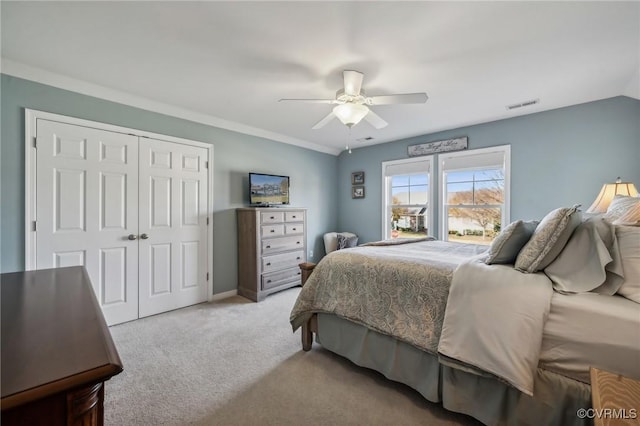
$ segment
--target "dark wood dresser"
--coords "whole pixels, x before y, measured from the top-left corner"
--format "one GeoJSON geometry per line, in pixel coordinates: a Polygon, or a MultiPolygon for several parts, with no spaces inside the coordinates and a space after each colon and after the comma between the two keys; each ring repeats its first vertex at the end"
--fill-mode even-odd
{"type": "Polygon", "coordinates": [[[1,302],[1,425],[103,425],[104,382],[122,371],[122,364],[94,293],[88,275],[83,267],[62,268],[4,274],[0,274],[1,302]]]}

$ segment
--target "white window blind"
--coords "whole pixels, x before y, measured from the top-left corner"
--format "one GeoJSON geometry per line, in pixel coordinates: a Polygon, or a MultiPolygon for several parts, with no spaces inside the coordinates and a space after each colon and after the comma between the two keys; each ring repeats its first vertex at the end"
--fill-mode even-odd
{"type": "Polygon", "coordinates": [[[430,166],[431,162],[430,159],[424,159],[422,160],[411,161],[391,162],[386,162],[384,165],[384,175],[385,177],[401,175],[407,175],[421,173],[430,173],[430,166]]]}
{"type": "Polygon", "coordinates": [[[476,169],[481,169],[500,168],[504,167],[505,159],[505,153],[504,149],[499,151],[495,151],[477,154],[472,151],[468,153],[443,155],[440,156],[441,163],[441,169],[443,172],[450,171],[476,169]]]}

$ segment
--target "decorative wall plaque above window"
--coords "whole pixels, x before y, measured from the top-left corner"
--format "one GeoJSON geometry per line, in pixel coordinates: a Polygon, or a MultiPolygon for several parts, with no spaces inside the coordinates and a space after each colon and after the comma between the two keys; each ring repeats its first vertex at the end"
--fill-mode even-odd
{"type": "Polygon", "coordinates": [[[468,148],[468,138],[466,137],[437,141],[421,144],[408,146],[408,153],[409,157],[427,155],[440,152],[464,150],[468,148]]]}

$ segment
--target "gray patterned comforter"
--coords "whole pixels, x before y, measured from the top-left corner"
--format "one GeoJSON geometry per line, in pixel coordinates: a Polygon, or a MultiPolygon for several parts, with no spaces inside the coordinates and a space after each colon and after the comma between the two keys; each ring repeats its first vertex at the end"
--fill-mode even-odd
{"type": "Polygon", "coordinates": [[[381,333],[393,336],[428,352],[437,353],[449,288],[454,270],[460,263],[486,251],[486,246],[437,241],[421,241],[403,244],[361,246],[330,253],[319,263],[301,291],[291,313],[290,320],[294,330],[301,326],[315,313],[319,312],[335,314],[381,333]]]}

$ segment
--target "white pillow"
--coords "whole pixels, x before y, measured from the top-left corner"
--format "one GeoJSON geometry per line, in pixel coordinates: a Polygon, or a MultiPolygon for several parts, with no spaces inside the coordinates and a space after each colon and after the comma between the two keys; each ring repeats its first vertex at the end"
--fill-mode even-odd
{"type": "Polygon", "coordinates": [[[640,224],[640,198],[620,195],[616,195],[609,206],[604,216],[605,219],[616,225],[628,225],[635,226],[640,224]]]}
{"type": "MultiPolygon", "coordinates": [[[[624,213],[611,223],[615,225],[640,226],[640,202],[638,202],[633,205],[624,213]]],[[[640,200],[640,198],[637,199],[640,200]]]]}
{"type": "Polygon", "coordinates": [[[640,303],[640,227],[616,226],[616,235],[618,242],[623,267],[624,281],[618,292],[622,296],[635,302],[640,303]]]}

